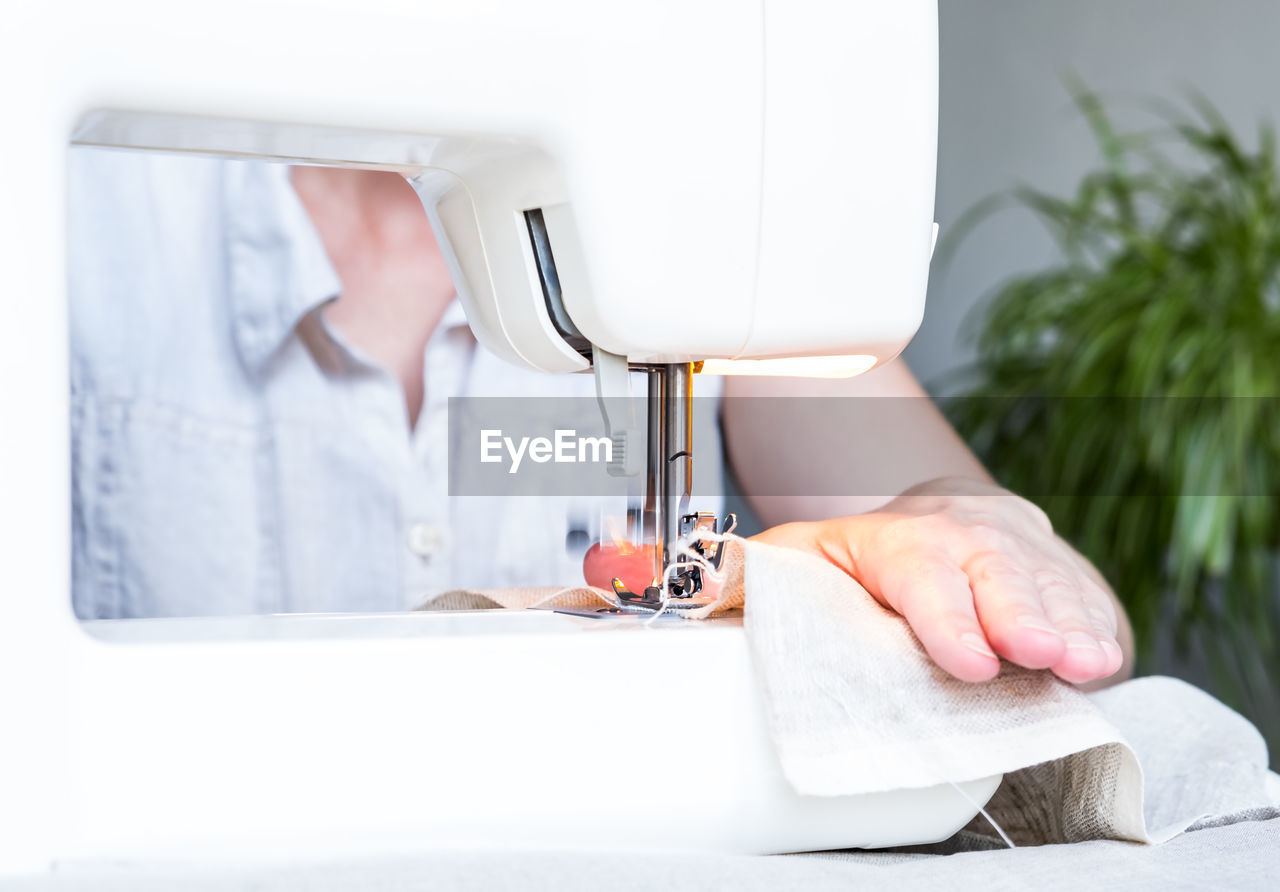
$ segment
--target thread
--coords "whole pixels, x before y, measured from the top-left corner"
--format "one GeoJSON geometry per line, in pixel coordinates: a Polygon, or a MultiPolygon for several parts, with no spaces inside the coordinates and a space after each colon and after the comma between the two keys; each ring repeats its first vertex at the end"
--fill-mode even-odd
{"type": "Polygon", "coordinates": [[[712,566],[709,560],[692,547],[695,542],[713,541],[724,544],[731,538],[742,539],[738,536],[732,536],[731,529],[721,533],[695,528],[691,533],[681,538],[674,544],[673,551],[678,559],[665,567],[661,588],[661,602],[658,610],[643,625],[648,626],[655,622],[667,611],[670,599],[667,593],[673,572],[683,569],[699,569],[705,578],[715,581],[723,581],[724,575],[723,571],[712,566]]]}
{"type": "Polygon", "coordinates": [[[975,808],[996,831],[1008,848],[1018,848],[1002,828],[987,811],[984,806],[977,803],[954,781],[948,780],[945,782],[952,786],[970,806],[975,808]]]}

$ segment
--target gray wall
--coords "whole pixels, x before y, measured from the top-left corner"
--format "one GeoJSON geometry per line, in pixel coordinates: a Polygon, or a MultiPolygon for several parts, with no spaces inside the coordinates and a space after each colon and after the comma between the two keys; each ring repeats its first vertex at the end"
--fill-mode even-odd
{"type": "MultiPolygon", "coordinates": [[[[1121,123],[1151,122],[1135,106],[1140,97],[1178,98],[1188,86],[1206,94],[1242,134],[1253,135],[1258,120],[1280,118],[1280,3],[1275,0],[940,0],[941,80],[937,218],[944,234],[961,213],[981,198],[1020,182],[1065,194],[1098,159],[1092,140],[1064,85],[1063,74],[1070,72],[1117,103],[1121,123]]],[[[934,266],[924,325],[905,355],[917,375],[937,392],[947,392],[950,373],[973,356],[958,330],[967,312],[1008,275],[1037,267],[1053,257],[1051,244],[1030,215],[1012,210],[994,218],[968,239],[949,266],[934,266]]]]}

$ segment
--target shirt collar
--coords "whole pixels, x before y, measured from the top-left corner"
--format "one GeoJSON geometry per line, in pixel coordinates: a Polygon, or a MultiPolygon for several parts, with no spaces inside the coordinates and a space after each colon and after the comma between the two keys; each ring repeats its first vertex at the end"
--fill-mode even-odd
{"type": "Polygon", "coordinates": [[[300,319],[314,308],[339,294],[342,286],[318,234],[290,181],[288,164],[227,161],[224,190],[228,224],[228,283],[233,338],[242,362],[251,373],[258,373],[291,335],[300,319]]]}

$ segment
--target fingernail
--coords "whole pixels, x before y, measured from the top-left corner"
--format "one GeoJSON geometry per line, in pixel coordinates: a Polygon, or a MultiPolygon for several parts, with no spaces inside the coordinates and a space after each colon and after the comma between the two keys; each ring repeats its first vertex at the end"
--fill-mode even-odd
{"type": "Polygon", "coordinates": [[[962,634],[959,639],[962,644],[969,649],[981,655],[992,658],[998,657],[991,649],[984,638],[980,635],[971,632],[962,634]]]}
{"type": "Polygon", "coordinates": [[[1062,637],[1062,633],[1043,618],[1032,615],[1021,615],[1016,618],[1015,623],[1021,627],[1053,635],[1060,638],[1062,637]]]}
{"type": "Polygon", "coordinates": [[[1065,633],[1067,648],[1074,649],[1098,651],[1100,649],[1099,642],[1091,636],[1085,633],[1076,631],[1065,633]]]}

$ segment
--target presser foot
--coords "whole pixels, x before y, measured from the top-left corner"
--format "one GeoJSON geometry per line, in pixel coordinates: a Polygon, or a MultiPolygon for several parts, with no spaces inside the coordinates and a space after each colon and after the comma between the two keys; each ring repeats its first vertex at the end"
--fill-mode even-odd
{"type": "MultiPolygon", "coordinates": [[[[622,607],[649,611],[694,609],[710,603],[706,598],[695,598],[703,589],[703,567],[695,565],[674,570],[657,578],[639,594],[630,591],[620,579],[615,577],[612,581],[612,589],[622,607]],[[662,590],[663,577],[670,579],[665,597],[662,590]]],[[[712,512],[698,512],[682,516],[680,523],[680,542],[685,544],[685,549],[696,554],[712,571],[719,571],[726,552],[726,542],[699,537],[701,534],[727,535],[737,526],[736,514],[730,513],[718,522],[712,512]]],[[[677,554],[676,561],[690,561],[688,555],[677,554]]]]}

